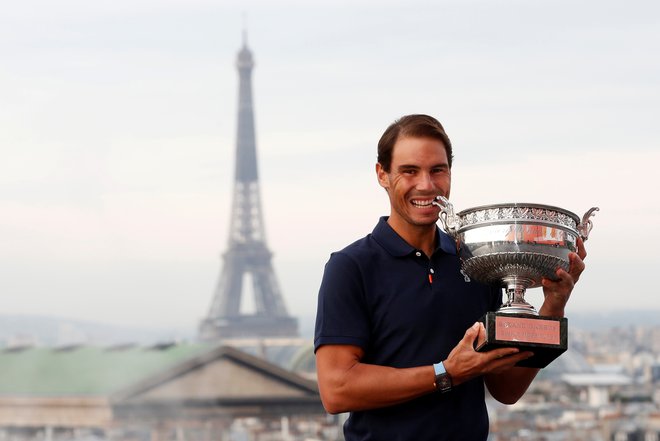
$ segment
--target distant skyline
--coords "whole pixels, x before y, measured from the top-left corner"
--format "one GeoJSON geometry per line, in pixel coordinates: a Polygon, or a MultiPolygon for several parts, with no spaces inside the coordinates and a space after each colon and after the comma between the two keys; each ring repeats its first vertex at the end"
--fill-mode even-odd
{"type": "MultiPolygon", "coordinates": [[[[313,317],[322,269],[330,253],[367,234],[388,208],[386,196],[377,184],[374,171],[376,142],[389,123],[406,113],[429,113],[443,122],[455,149],[451,200],[458,209],[496,202],[524,201],[556,205],[581,215],[592,206],[600,206],[588,245],[587,267],[566,312],[660,309],[654,273],[660,266],[659,208],[654,190],[660,187],[660,127],[656,121],[660,106],[660,5],[652,1],[500,1],[332,1],[306,2],[145,0],[106,2],[28,0],[6,5],[0,18],[0,234],[0,314],[52,315],[123,325],[194,328],[208,311],[227,244],[233,176],[238,77],[234,63],[242,43],[243,15],[247,16],[247,40],[256,60],[253,81],[259,167],[268,246],[290,313],[300,317],[313,317]]],[[[539,307],[542,291],[531,290],[527,300],[539,307]]]]}

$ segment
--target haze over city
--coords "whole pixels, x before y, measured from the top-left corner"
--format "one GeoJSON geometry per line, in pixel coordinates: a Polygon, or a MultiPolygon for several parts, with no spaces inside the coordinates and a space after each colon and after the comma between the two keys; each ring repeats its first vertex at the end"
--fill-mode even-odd
{"type": "MultiPolygon", "coordinates": [[[[124,325],[195,327],[209,307],[227,245],[233,177],[238,79],[234,63],[245,32],[256,63],[253,81],[260,179],[268,246],[291,315],[313,318],[321,274],[328,255],[371,231],[379,216],[388,214],[388,202],[374,175],[376,141],[390,122],[406,113],[428,113],[442,121],[455,148],[451,201],[459,209],[482,204],[518,201],[556,205],[579,214],[599,205],[588,247],[587,267],[566,311],[660,310],[660,298],[654,273],[660,266],[658,187],[660,90],[660,5],[651,1],[467,1],[278,1],[138,1],[102,2],[28,0],[6,5],[0,18],[0,214],[0,313],[61,316],[124,325]]],[[[540,289],[529,293],[529,302],[540,305],[540,289]]]]}

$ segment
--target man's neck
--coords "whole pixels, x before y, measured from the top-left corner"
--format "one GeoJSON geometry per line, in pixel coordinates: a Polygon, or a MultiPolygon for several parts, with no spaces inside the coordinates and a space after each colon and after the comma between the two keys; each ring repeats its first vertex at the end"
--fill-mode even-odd
{"type": "Polygon", "coordinates": [[[413,225],[406,223],[398,222],[390,216],[388,223],[397,234],[413,247],[422,251],[428,258],[432,255],[436,247],[436,224],[426,225],[413,225]]]}

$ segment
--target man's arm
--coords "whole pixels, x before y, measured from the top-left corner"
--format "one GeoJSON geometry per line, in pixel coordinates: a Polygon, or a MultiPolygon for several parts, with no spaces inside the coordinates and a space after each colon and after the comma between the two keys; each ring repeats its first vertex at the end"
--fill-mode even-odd
{"type": "MultiPolygon", "coordinates": [[[[564,310],[575,284],[578,280],[585,267],[583,260],[587,256],[582,240],[578,238],[578,253],[569,254],[570,265],[568,273],[560,268],[557,272],[558,280],[554,281],[543,279],[544,302],[539,311],[539,316],[564,317],[564,310]]],[[[485,376],[485,382],[492,396],[504,404],[513,404],[523,395],[535,377],[539,370],[534,368],[514,367],[507,371],[491,373],[485,376]]]]}
{"type": "MultiPolygon", "coordinates": [[[[364,363],[360,362],[364,354],[361,348],[349,345],[322,345],[316,352],[318,381],[321,398],[324,406],[329,413],[337,413],[378,408],[398,404],[435,391],[435,372],[432,365],[401,369],[364,363]]],[[[468,341],[474,341],[478,334],[480,327],[476,324],[471,327],[445,363],[448,372],[450,372],[451,359],[460,359],[459,368],[451,368],[456,378],[452,377],[452,382],[456,385],[487,372],[510,368],[520,360],[529,357],[530,353],[519,353],[517,348],[503,348],[483,353],[476,352],[468,341]]]]}
{"type": "Polygon", "coordinates": [[[434,380],[435,376],[433,366],[425,366],[402,369],[362,363],[360,361],[364,354],[363,350],[357,346],[345,345],[323,345],[316,351],[316,357],[318,381],[321,398],[324,406],[329,413],[336,413],[377,408],[397,404],[434,391],[434,380]]]}

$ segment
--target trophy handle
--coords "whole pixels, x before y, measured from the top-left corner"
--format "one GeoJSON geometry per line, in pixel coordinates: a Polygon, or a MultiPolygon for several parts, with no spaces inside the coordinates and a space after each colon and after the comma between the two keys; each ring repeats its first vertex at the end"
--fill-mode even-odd
{"type": "Polygon", "coordinates": [[[445,231],[455,239],[457,235],[457,231],[459,227],[459,221],[458,216],[455,215],[453,206],[448,199],[443,196],[438,196],[434,198],[432,203],[440,208],[439,219],[441,222],[445,231]]]}
{"type": "Polygon", "coordinates": [[[577,227],[579,234],[583,241],[586,241],[593,226],[593,224],[590,218],[595,215],[595,211],[599,211],[599,207],[593,207],[584,214],[580,223],[577,227]]]}

